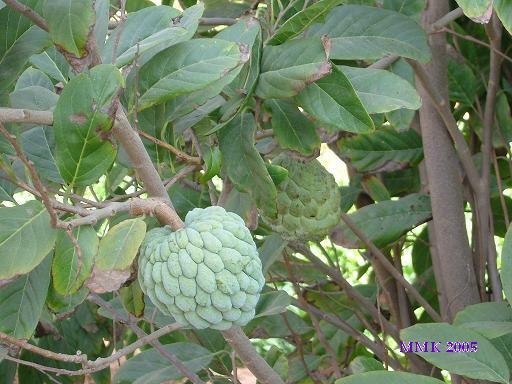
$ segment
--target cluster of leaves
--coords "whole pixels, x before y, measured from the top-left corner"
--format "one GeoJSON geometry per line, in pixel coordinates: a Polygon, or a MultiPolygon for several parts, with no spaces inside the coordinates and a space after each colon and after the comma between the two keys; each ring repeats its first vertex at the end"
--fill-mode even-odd
{"type": "MultiPolygon", "coordinates": [[[[441,375],[427,377],[434,367],[471,378],[509,384],[512,365],[512,310],[506,302],[480,303],[459,312],[452,325],[432,322],[431,316],[411,295],[409,311],[413,326],[393,335],[385,324],[399,325],[393,305],[382,293],[386,280],[371,256],[363,260],[348,250],[365,248],[368,240],[396,259],[411,253],[413,263],[402,265],[405,276],[436,311],[439,305],[426,227],[411,231],[432,218],[430,198],[421,187],[419,167],[424,149],[414,116],[421,105],[409,60],[425,63],[432,59],[425,30],[418,24],[425,0],[344,1],[270,0],[264,3],[232,2],[226,0],[180,1],[181,10],[143,0],[22,0],[45,24],[45,29],[0,0],[0,107],[0,119],[18,143],[0,135],[0,332],[51,351],[73,355],[80,351],[92,361],[136,340],[138,335],[113,325],[138,323],[145,332],[174,323],[172,318],[162,315],[143,294],[135,278],[137,252],[147,230],[160,224],[152,217],[134,218],[126,202],[151,191],[138,172],[149,165],[134,157],[115,133],[121,113],[139,133],[148,156],[165,184],[174,208],[181,217],[193,208],[221,204],[244,219],[257,241],[267,282],[254,318],[243,330],[254,339],[268,364],[288,382],[389,383],[441,384],[441,375]],[[276,215],[276,186],[288,176],[285,169],[271,164],[271,159],[283,150],[304,161],[329,149],[336,162],[343,161],[350,172],[341,189],[341,208],[365,236],[359,236],[343,220],[325,242],[286,242],[258,219],[258,209],[270,217],[276,215]],[[392,350],[401,340],[478,341],[479,353],[416,353],[428,362],[424,376],[403,372],[418,362],[416,356],[392,350]],[[399,56],[387,69],[372,68],[370,64],[388,55],[399,56]],[[30,168],[34,169],[46,189],[39,191],[30,168]],[[380,341],[391,347],[383,356],[380,341]],[[25,117],[8,120],[15,111],[25,117]],[[98,297],[109,304],[98,309],[98,297]]],[[[183,372],[169,363],[165,352],[175,355],[189,371],[215,383],[230,382],[234,368],[229,346],[218,331],[183,329],[160,338],[165,353],[146,345],[117,369],[113,383],[156,383],[183,378],[183,372]]],[[[452,23],[448,72],[451,107],[463,133],[473,143],[476,161],[483,122],[481,109],[488,73],[488,47],[467,39],[485,40],[484,27],[465,18],[452,23]]],[[[512,71],[507,61],[496,102],[495,167],[491,177],[491,203],[495,235],[504,238],[512,210],[512,199],[502,193],[511,183],[509,143],[512,139],[510,106],[512,71]]],[[[0,345],[0,376],[5,382],[48,383],[57,380],[44,367],[72,370],[79,367],[25,350],[12,351],[0,345]],[[12,357],[42,366],[43,370],[12,362],[12,357]]],[[[512,5],[504,0],[456,1],[469,18],[487,21],[493,8],[508,31],[512,29],[512,5]]],[[[502,256],[503,282],[506,298],[512,299],[512,234],[508,235],[502,256]]],[[[111,383],[109,368],[91,374],[96,383],[111,383]]],[[[59,382],[78,382],[65,374],[58,377],[59,382]]]]}

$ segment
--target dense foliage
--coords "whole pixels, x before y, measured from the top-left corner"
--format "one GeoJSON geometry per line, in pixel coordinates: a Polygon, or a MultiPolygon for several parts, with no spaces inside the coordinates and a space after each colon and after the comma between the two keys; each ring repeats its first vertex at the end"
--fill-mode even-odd
{"type": "Polygon", "coordinates": [[[417,384],[492,382],[510,384],[512,371],[512,248],[512,149],[512,67],[511,62],[512,2],[505,0],[205,0],[150,1],[146,0],[2,0],[0,12],[0,383],[160,383],[165,382],[260,383],[417,384]]]}

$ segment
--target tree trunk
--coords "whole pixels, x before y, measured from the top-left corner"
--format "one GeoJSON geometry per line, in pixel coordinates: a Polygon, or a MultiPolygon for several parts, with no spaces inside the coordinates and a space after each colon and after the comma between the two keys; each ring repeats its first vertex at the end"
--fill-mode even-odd
{"type": "MultiPolygon", "coordinates": [[[[456,313],[467,305],[479,302],[475,273],[465,225],[462,179],[456,153],[449,135],[442,120],[419,81],[417,81],[417,88],[423,102],[420,112],[420,121],[424,150],[426,171],[432,203],[433,220],[431,224],[433,228],[436,251],[432,253],[434,269],[439,286],[444,288],[440,295],[446,296],[439,302],[447,304],[440,310],[445,321],[452,321],[456,313]]],[[[446,43],[444,32],[429,35],[429,41],[432,51],[432,61],[424,66],[435,86],[444,99],[448,101],[448,89],[446,43]]],[[[425,26],[437,20],[449,11],[449,4],[447,0],[429,1],[422,18],[425,26]]]]}

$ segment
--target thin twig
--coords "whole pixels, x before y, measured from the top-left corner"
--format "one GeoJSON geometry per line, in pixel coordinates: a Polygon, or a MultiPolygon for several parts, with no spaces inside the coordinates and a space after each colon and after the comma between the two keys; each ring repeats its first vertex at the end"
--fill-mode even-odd
{"type": "Polygon", "coordinates": [[[418,291],[415,287],[410,284],[400,273],[386,257],[382,252],[352,220],[348,214],[341,212],[341,219],[350,229],[365,245],[368,250],[382,263],[384,267],[416,300],[419,304],[423,306],[426,312],[431,316],[434,321],[441,322],[441,317],[418,291]]]}
{"type": "Polygon", "coordinates": [[[187,154],[181,151],[175,147],[149,134],[141,130],[137,130],[138,134],[143,137],[149,140],[155,144],[161,147],[166,149],[170,152],[174,154],[179,158],[183,160],[192,164],[201,164],[201,161],[199,157],[194,157],[187,154]]]}
{"type": "Polygon", "coordinates": [[[5,4],[14,10],[22,14],[31,20],[35,24],[45,31],[49,31],[48,27],[45,20],[36,12],[29,7],[15,0],[4,0],[5,4]]]}
{"type": "MultiPolygon", "coordinates": [[[[172,363],[181,374],[191,380],[195,384],[205,384],[196,374],[192,372],[171,352],[163,348],[162,344],[156,338],[148,342],[163,356],[172,363]]],[[[112,305],[104,300],[96,294],[89,295],[88,300],[108,311],[113,317],[119,321],[123,318],[112,306],[112,305]]],[[[137,319],[134,319],[130,313],[129,318],[125,324],[130,327],[139,338],[147,337],[147,335],[137,324],[137,319]]]]}
{"type": "Polygon", "coordinates": [[[33,162],[28,159],[20,146],[16,140],[16,136],[12,134],[0,123],[0,132],[9,142],[13,147],[18,157],[27,168],[31,176],[32,181],[36,189],[39,191],[41,199],[47,210],[50,216],[51,224],[52,227],[55,228],[61,227],[61,223],[54,208],[45,185],[42,182],[39,177],[37,172],[34,167],[33,162]]]}

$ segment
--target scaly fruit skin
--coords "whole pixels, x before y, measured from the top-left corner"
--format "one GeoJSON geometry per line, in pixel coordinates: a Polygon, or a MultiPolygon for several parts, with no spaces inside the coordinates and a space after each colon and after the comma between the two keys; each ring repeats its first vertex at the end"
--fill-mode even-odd
{"type": "Polygon", "coordinates": [[[216,206],[203,209],[196,208],[189,212],[185,219],[185,227],[174,232],[168,227],[156,228],[148,232],[140,249],[138,278],[143,291],[162,312],[173,316],[178,323],[198,329],[211,328],[221,330],[229,329],[233,325],[245,325],[254,317],[256,304],[265,281],[262,272],[262,265],[253,239],[243,220],[238,215],[226,211],[221,207],[216,206]]]}
{"type": "Polygon", "coordinates": [[[339,221],[341,211],[340,204],[341,194],[333,176],[316,160],[305,162],[300,162],[289,157],[283,153],[273,159],[272,164],[281,166],[288,170],[288,177],[277,186],[277,208],[278,214],[276,218],[271,218],[262,213],[263,220],[276,232],[280,233],[282,237],[288,240],[302,239],[307,240],[319,239],[329,234],[339,221]]]}

